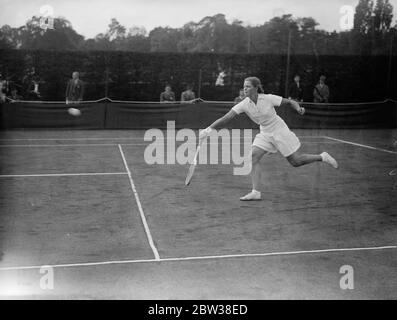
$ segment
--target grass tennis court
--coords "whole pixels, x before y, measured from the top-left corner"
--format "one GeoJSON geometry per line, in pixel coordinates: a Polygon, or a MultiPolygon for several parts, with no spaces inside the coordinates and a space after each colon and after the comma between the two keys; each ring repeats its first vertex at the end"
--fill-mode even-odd
{"type": "Polygon", "coordinates": [[[143,140],[144,131],[111,130],[73,131],[47,130],[3,131],[0,135],[0,294],[0,298],[18,298],[191,299],[397,299],[397,188],[393,188],[397,178],[388,174],[397,167],[397,150],[392,147],[397,138],[397,130],[294,130],[302,143],[302,151],[316,153],[328,150],[338,161],[341,169],[337,170],[320,163],[294,169],[279,154],[263,158],[263,200],[258,202],[241,202],[238,198],[251,189],[249,177],[234,176],[231,165],[198,165],[190,187],[184,185],[188,165],[148,165],[143,156],[148,143],[143,140]],[[44,290],[40,288],[40,266],[54,266],[54,290],[44,290]],[[340,269],[345,264],[354,268],[354,290],[340,289],[340,269]]]}

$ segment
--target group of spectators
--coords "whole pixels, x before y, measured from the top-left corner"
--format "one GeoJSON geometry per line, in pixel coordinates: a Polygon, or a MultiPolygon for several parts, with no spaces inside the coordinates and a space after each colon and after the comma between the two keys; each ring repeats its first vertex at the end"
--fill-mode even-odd
{"type": "MultiPolygon", "coordinates": [[[[164,90],[166,90],[160,94],[160,102],[163,103],[175,103],[176,101],[175,94],[172,90],[172,88],[170,85],[166,85],[164,90]]],[[[180,102],[185,103],[189,103],[195,101],[196,98],[193,90],[193,86],[191,85],[186,85],[186,90],[181,93],[180,102]]]]}
{"type": "Polygon", "coordinates": [[[44,82],[40,78],[36,72],[34,67],[25,69],[25,74],[22,79],[22,83],[21,85],[9,80],[13,77],[4,77],[0,73],[0,101],[5,102],[7,97],[11,100],[23,100],[21,99],[30,100],[42,100],[41,94],[39,90],[40,84],[44,82]]]}
{"type": "MultiPolygon", "coordinates": [[[[328,103],[329,101],[330,92],[329,88],[325,83],[326,78],[324,75],[320,75],[319,81],[315,86],[313,92],[313,102],[318,103],[328,103]]],[[[295,75],[293,83],[289,87],[288,98],[299,102],[303,102],[303,98],[304,88],[302,84],[301,85],[301,80],[299,75],[295,75]]],[[[242,101],[245,97],[243,89],[240,89],[239,96],[234,99],[234,103],[236,104],[242,101]]]]}
{"type": "MultiPolygon", "coordinates": [[[[318,84],[314,86],[313,97],[313,101],[316,103],[328,103],[330,94],[329,87],[325,83],[326,77],[323,75],[321,75],[318,84]]],[[[299,102],[303,102],[303,95],[304,89],[301,83],[299,74],[294,76],[294,82],[290,85],[288,94],[288,98],[299,102]]],[[[239,96],[234,99],[234,103],[236,104],[242,101],[245,97],[243,89],[240,89],[239,96]]]]}
{"type": "MultiPolygon", "coordinates": [[[[84,84],[82,80],[80,80],[79,73],[80,72],[74,71],[71,78],[67,84],[65,96],[66,103],[76,103],[83,101],[84,93],[84,84]]],[[[31,69],[23,79],[23,82],[27,84],[27,88],[26,92],[27,96],[27,100],[36,100],[41,98],[39,90],[39,79],[35,73],[34,68],[31,69]]],[[[4,79],[0,73],[0,102],[5,102],[7,97],[12,100],[16,101],[24,99],[19,93],[16,86],[10,86],[8,81],[4,79]]],[[[321,74],[318,84],[315,85],[313,92],[313,101],[316,103],[329,103],[330,89],[325,83],[326,77],[321,74]]],[[[299,75],[295,75],[294,82],[289,86],[288,98],[301,102],[303,101],[304,88],[299,75]]],[[[171,86],[167,84],[164,90],[160,95],[160,103],[176,103],[176,98],[171,86]]],[[[192,103],[196,101],[196,96],[192,85],[188,84],[185,91],[181,92],[180,101],[182,103],[192,103]]],[[[245,97],[243,88],[239,91],[239,96],[234,99],[234,104],[242,101],[245,97]]]]}
{"type": "MultiPolygon", "coordinates": [[[[313,92],[313,102],[318,103],[328,103],[329,101],[330,92],[329,88],[325,83],[326,77],[323,75],[321,75],[318,84],[315,85],[313,92]]],[[[301,83],[299,74],[294,76],[294,82],[290,85],[289,90],[289,99],[292,99],[301,102],[303,101],[303,96],[304,88],[301,83]]]]}
{"type": "MultiPolygon", "coordinates": [[[[329,101],[330,92],[329,88],[325,83],[326,78],[324,75],[320,75],[319,81],[315,86],[313,92],[313,102],[318,103],[328,103],[329,101]]],[[[289,94],[288,98],[301,102],[303,102],[303,95],[304,89],[300,79],[300,75],[295,75],[294,82],[290,85],[289,90],[289,94]]],[[[166,85],[164,91],[160,95],[160,103],[175,103],[176,101],[175,94],[172,90],[171,85],[166,85]]],[[[180,102],[191,102],[196,98],[191,85],[187,85],[186,90],[181,95],[180,102]]],[[[235,105],[245,99],[244,89],[240,89],[239,96],[234,99],[235,105]]]]}
{"type": "MultiPolygon", "coordinates": [[[[0,101],[1,103],[5,102],[7,98],[14,100],[22,100],[23,98],[19,93],[17,86],[12,82],[5,78],[0,73],[0,101]]],[[[28,89],[31,90],[31,88],[28,89]]]]}
{"type": "MultiPolygon", "coordinates": [[[[10,81],[5,78],[0,74],[0,103],[6,102],[7,98],[12,101],[27,100],[27,101],[32,100],[42,100],[41,94],[39,90],[39,86],[42,82],[35,72],[34,68],[31,68],[26,74],[22,80],[23,86],[16,85],[15,83],[10,81]],[[19,93],[18,87],[23,88],[24,96],[19,93]]],[[[72,79],[69,80],[67,85],[65,97],[66,103],[78,102],[83,100],[84,88],[84,83],[79,78],[79,72],[76,71],[72,73],[72,79]]]]}

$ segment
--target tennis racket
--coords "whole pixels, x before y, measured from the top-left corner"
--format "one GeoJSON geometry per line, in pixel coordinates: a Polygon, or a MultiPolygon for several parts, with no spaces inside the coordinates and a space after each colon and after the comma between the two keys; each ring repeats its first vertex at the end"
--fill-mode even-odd
{"type": "Polygon", "coordinates": [[[185,184],[186,186],[189,185],[194,173],[197,163],[197,158],[203,141],[202,139],[199,143],[197,148],[192,162],[190,165],[188,173],[185,180],[185,184]]]}

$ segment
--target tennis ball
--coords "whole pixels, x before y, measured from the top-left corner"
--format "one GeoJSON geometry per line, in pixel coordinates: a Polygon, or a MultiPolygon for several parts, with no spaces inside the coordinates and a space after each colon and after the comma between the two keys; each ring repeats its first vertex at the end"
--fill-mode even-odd
{"type": "Polygon", "coordinates": [[[79,116],[81,115],[81,111],[79,109],[73,108],[69,108],[68,111],[69,114],[75,116],[79,116]]]}

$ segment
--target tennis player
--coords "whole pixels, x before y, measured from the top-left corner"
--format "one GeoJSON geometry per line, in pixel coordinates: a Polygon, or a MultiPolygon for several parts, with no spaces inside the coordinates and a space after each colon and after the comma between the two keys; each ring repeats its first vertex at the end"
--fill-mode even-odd
{"type": "Polygon", "coordinates": [[[307,154],[303,154],[299,152],[301,144],[298,138],[288,127],[281,117],[276,114],[275,107],[292,107],[301,115],[305,114],[305,109],[299,105],[296,101],[283,98],[280,96],[264,93],[260,80],[256,77],[247,77],[244,82],[244,91],[246,98],[235,106],[226,114],[200,133],[200,140],[204,139],[215,129],[222,126],[239,114],[244,113],[253,121],[260,125],[260,133],[256,135],[252,147],[252,169],[251,173],[253,190],[250,193],[239,199],[243,201],[261,200],[260,184],[261,178],[260,160],[265,155],[276,153],[278,151],[285,157],[292,166],[297,167],[312,163],[317,161],[321,161],[326,163],[337,169],[338,167],[337,161],[326,152],[317,155],[307,154]]]}

